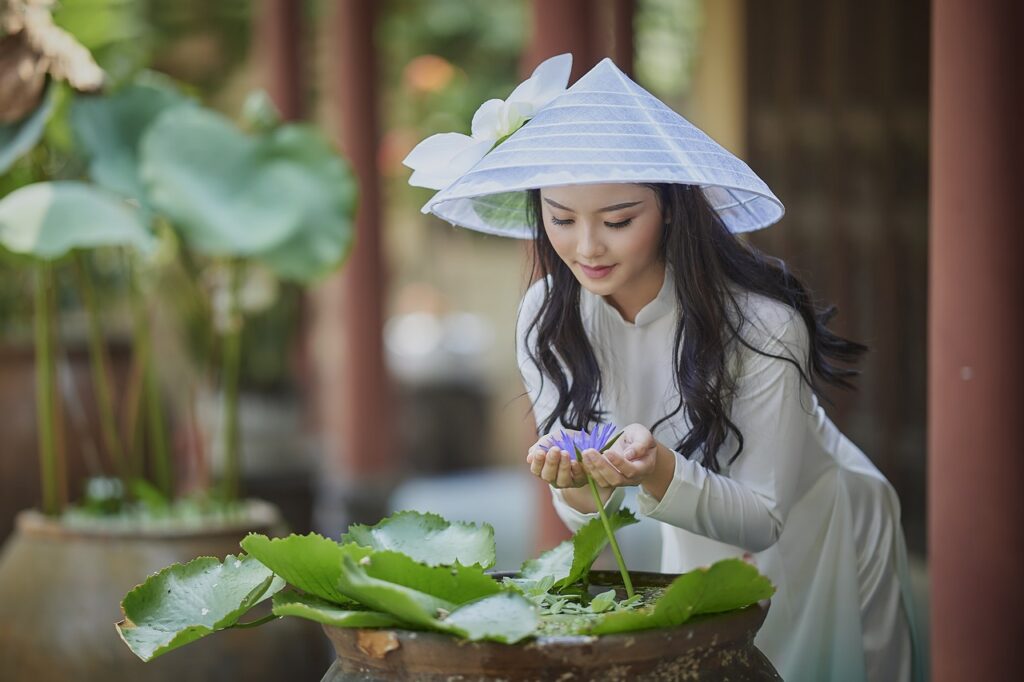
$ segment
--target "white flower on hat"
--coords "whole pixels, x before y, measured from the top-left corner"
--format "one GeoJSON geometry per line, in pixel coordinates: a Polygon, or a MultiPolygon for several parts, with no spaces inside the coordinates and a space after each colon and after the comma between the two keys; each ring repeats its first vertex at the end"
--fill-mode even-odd
{"type": "Polygon", "coordinates": [[[473,116],[470,136],[458,133],[440,133],[425,139],[408,154],[402,163],[414,171],[409,180],[410,185],[439,190],[449,185],[469,170],[503,139],[516,131],[546,105],[567,89],[573,56],[567,53],[550,58],[539,65],[528,79],[519,85],[506,100],[492,99],[483,103],[473,116]]]}

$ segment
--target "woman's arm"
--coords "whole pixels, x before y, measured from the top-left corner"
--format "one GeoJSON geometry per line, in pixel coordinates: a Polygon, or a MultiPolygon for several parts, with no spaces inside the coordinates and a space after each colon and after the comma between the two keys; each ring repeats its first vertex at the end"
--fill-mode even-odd
{"type": "MultiPolygon", "coordinates": [[[[744,436],[744,449],[725,474],[715,474],[696,461],[688,460],[650,437],[631,458],[628,449],[615,447],[602,457],[585,462],[594,475],[607,485],[641,485],[638,500],[641,513],[701,535],[755,552],[766,549],[777,541],[795,497],[806,440],[811,434],[808,412],[813,408],[812,394],[791,362],[764,356],[750,351],[746,358],[746,371],[739,379],[730,417],[744,436]]],[[[772,355],[800,358],[807,347],[806,327],[797,317],[761,348],[772,355]]],[[[728,438],[720,453],[720,461],[727,462],[735,450],[735,439],[728,438]]]]}

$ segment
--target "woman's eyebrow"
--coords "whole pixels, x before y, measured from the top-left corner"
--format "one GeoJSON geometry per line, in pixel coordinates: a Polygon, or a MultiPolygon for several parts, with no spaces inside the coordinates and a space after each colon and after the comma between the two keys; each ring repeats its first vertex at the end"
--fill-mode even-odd
{"type": "MultiPolygon", "coordinates": [[[[643,201],[636,201],[617,204],[598,209],[597,213],[604,213],[623,209],[635,206],[643,203],[643,201]]],[[[554,207],[574,213],[575,211],[572,209],[562,205],[549,198],[544,198],[545,202],[554,207]]]]}

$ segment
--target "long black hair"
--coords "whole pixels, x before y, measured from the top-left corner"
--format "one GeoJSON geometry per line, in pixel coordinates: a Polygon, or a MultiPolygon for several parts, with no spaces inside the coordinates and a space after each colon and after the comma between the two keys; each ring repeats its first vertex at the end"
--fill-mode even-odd
{"type": "MultiPolygon", "coordinates": [[[[651,431],[683,410],[692,428],[674,447],[688,459],[699,453],[705,466],[714,471],[720,470],[716,454],[731,431],[739,443],[730,463],[743,451],[743,435],[729,417],[736,384],[729,371],[729,354],[737,341],[753,351],[793,363],[804,381],[819,395],[820,382],[852,389],[849,379],[860,372],[836,363],[853,364],[868,350],[866,346],[834,334],[826,327],[837,311],[836,306],[816,307],[806,287],[780,260],[767,256],[729,231],[699,188],[690,185],[651,184],[666,222],[661,241],[661,255],[669,269],[681,313],[674,334],[672,371],[679,398],[674,408],[651,427],[651,431]],[[759,294],[793,307],[807,326],[810,344],[806,365],[792,358],[767,354],[750,345],[739,332],[747,321],[733,289],[759,294]]],[[[534,272],[544,279],[544,298],[537,313],[526,330],[526,339],[536,330],[535,343],[526,349],[545,381],[551,381],[559,394],[552,414],[543,416],[542,433],[549,432],[557,422],[573,430],[589,429],[605,415],[600,404],[602,380],[596,356],[584,330],[580,310],[580,283],[553,249],[545,231],[539,190],[530,190],[528,208],[534,228],[534,272]]]]}

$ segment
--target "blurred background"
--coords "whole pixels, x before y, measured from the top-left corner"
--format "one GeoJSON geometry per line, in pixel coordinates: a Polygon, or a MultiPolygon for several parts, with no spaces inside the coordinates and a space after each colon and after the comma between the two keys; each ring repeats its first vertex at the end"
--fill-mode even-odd
{"type": "MultiPolygon", "coordinates": [[[[373,522],[394,509],[416,508],[496,526],[500,568],[509,568],[567,536],[523,462],[534,428],[516,366],[513,333],[518,303],[529,281],[526,244],[456,228],[419,212],[431,191],[409,187],[402,159],[419,141],[436,132],[467,131],[474,111],[486,98],[504,98],[546,56],[572,51],[574,80],[605,56],[751,166],[769,184],[788,209],[782,222],[749,238],[759,247],[786,260],[821,300],[840,307],[832,328],[871,347],[855,392],[830,393],[829,415],[897,487],[918,589],[922,626],[927,626],[926,492],[931,3],[839,0],[437,0],[333,1],[63,0],[54,19],[90,49],[115,85],[146,69],[168,76],[206,106],[237,119],[253,89],[265,89],[284,121],[309,121],[341,151],[359,184],[353,248],[339,270],[308,285],[267,276],[246,277],[242,295],[256,301],[243,329],[238,401],[242,493],[277,504],[292,530],[336,535],[351,522],[373,522]]],[[[160,389],[164,394],[178,488],[222,472],[220,377],[217,362],[204,353],[198,321],[169,304],[153,321],[160,389]]],[[[0,541],[12,530],[16,511],[40,505],[33,398],[31,275],[4,264],[0,270],[0,433],[0,541]]],[[[58,284],[62,352],[58,383],[66,401],[68,497],[77,500],[97,465],[100,424],[90,398],[85,319],[58,284]]],[[[130,317],[115,303],[104,320],[115,375],[130,363],[130,317]]],[[[623,542],[631,567],[657,569],[657,530],[640,523],[623,542]]],[[[0,196],[36,179],[25,157],[0,178],[0,196]]],[[[116,263],[93,258],[98,285],[118,289],[116,263]]],[[[72,146],[52,178],[81,172],[72,146]]],[[[156,287],[173,302],[178,284],[162,280],[156,287]]]]}

